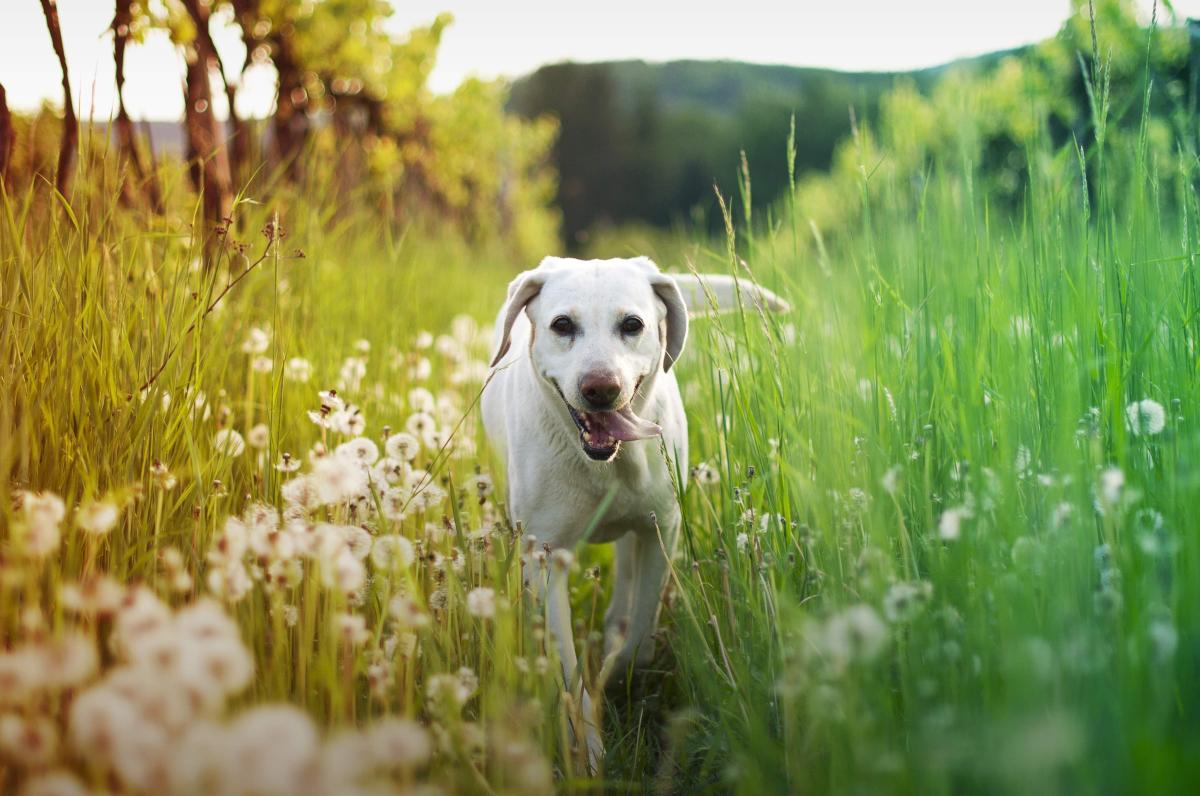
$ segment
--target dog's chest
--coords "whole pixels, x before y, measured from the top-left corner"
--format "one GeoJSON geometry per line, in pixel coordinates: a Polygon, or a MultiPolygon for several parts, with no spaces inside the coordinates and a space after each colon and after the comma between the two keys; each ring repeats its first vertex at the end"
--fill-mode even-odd
{"type": "Polygon", "coordinates": [[[654,530],[654,516],[664,516],[671,511],[676,499],[667,468],[654,443],[643,443],[621,451],[617,460],[604,466],[581,462],[558,461],[553,469],[542,469],[510,485],[513,517],[543,541],[556,545],[572,546],[586,540],[591,543],[611,542],[630,531],[641,532],[654,530]]]}

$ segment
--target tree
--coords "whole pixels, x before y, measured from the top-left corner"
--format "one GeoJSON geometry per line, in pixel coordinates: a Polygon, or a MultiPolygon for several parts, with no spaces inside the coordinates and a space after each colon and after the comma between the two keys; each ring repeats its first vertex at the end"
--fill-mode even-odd
{"type": "Polygon", "coordinates": [[[69,200],[78,145],[78,121],[74,110],[67,65],[61,32],[56,0],[41,0],[42,6],[53,47],[58,58],[62,74],[62,84],[64,99],[64,123],[60,146],[56,175],[56,188],[63,197],[69,200]]]}
{"type": "Polygon", "coordinates": [[[272,120],[272,148],[275,158],[293,181],[303,174],[300,157],[309,139],[309,96],[305,84],[305,72],[296,52],[295,27],[292,18],[298,13],[292,3],[276,2],[264,10],[262,0],[232,0],[235,17],[241,30],[248,54],[257,50],[268,52],[278,75],[276,107],[272,120]]]}
{"type": "Polygon", "coordinates": [[[0,184],[3,184],[7,175],[8,165],[14,138],[11,117],[6,100],[6,92],[2,84],[0,86],[0,184]]]}
{"type": "MultiPolygon", "coordinates": [[[[211,66],[217,59],[209,37],[187,29],[177,20],[172,30],[183,49],[186,66],[185,90],[185,135],[187,143],[187,154],[193,186],[202,196],[204,222],[211,231],[223,226],[230,212],[232,203],[232,190],[229,163],[220,128],[212,108],[211,66]]],[[[205,13],[202,26],[207,27],[208,17],[205,13]]]]}
{"type": "MultiPolygon", "coordinates": [[[[125,54],[133,22],[131,0],[116,0],[114,17],[112,23],[115,76],[118,103],[115,125],[118,149],[122,162],[132,170],[138,184],[143,186],[152,209],[159,214],[163,211],[161,194],[156,175],[152,172],[148,173],[137,146],[134,126],[124,103],[125,65],[125,54]]],[[[134,205],[136,195],[129,181],[122,178],[122,200],[127,204],[134,205]]]]}
{"type": "Polygon", "coordinates": [[[211,59],[208,68],[216,70],[221,76],[227,98],[230,133],[228,140],[228,154],[231,177],[241,180],[247,176],[246,169],[249,159],[249,134],[246,123],[240,118],[236,107],[237,83],[229,79],[223,62],[211,36],[210,25],[211,12],[209,6],[198,0],[182,0],[183,4],[196,28],[196,35],[202,46],[203,51],[211,59]]]}

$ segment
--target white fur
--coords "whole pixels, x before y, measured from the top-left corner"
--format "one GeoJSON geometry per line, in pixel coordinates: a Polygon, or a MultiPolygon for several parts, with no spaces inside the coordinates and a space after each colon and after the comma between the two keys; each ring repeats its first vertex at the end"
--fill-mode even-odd
{"type": "MultiPolygon", "coordinates": [[[[681,353],[687,330],[687,309],[727,309],[742,296],[773,310],[787,310],[787,304],[766,290],[724,276],[666,275],[648,258],[583,261],[548,257],[536,268],[514,278],[496,324],[494,372],[482,395],[483,418],[490,440],[506,459],[509,516],[542,546],[572,549],[583,543],[616,543],[614,594],[605,616],[606,657],[616,673],[654,656],[653,638],[669,561],[678,535],[680,512],[672,474],[686,479],[688,456],[687,421],[672,365],[681,353]],[[600,463],[587,457],[564,399],[578,410],[586,406],[578,385],[582,376],[600,369],[617,376],[621,389],[616,407],[630,404],[637,415],[662,427],[662,438],[622,442],[614,459],[600,463]],[[573,318],[580,333],[568,339],[552,331],[549,324],[561,314],[573,318]],[[619,333],[622,318],[640,316],[646,327],[639,336],[619,333]]],[[[588,692],[582,687],[573,638],[566,572],[551,566],[540,587],[546,609],[547,629],[557,643],[564,679],[582,706],[590,761],[595,765],[603,751],[588,692]]],[[[541,571],[529,566],[526,577],[541,579],[541,571]]]]}

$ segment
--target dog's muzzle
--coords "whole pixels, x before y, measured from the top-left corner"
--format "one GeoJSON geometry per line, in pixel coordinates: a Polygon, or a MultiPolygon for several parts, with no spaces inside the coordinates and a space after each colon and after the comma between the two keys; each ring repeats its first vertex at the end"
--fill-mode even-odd
{"type": "Polygon", "coordinates": [[[636,415],[630,403],[618,410],[586,412],[578,410],[569,403],[559,390],[571,417],[578,429],[581,445],[585,454],[593,461],[611,461],[619,451],[621,442],[651,438],[662,435],[661,427],[636,415]]]}

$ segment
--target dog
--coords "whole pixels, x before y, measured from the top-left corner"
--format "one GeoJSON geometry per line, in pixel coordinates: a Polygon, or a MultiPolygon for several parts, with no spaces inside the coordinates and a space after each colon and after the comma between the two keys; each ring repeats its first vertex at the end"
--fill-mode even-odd
{"type": "MultiPolygon", "coordinates": [[[[687,340],[689,313],[730,310],[745,301],[773,311],[788,311],[787,303],[766,289],[728,276],[663,273],[650,258],[587,260],[547,257],[534,269],[519,274],[509,285],[506,301],[496,320],[492,370],[480,400],[487,437],[506,462],[508,514],[540,548],[573,550],[581,543],[615,543],[615,581],[605,619],[605,671],[623,671],[654,658],[653,636],[681,518],[676,485],[686,477],[688,458],[687,421],[674,369],[687,340]]],[[[595,768],[604,749],[588,691],[582,685],[573,637],[566,569],[552,566],[538,585],[546,611],[546,629],[556,645],[565,685],[577,700],[583,717],[589,762],[595,768]]]]}

